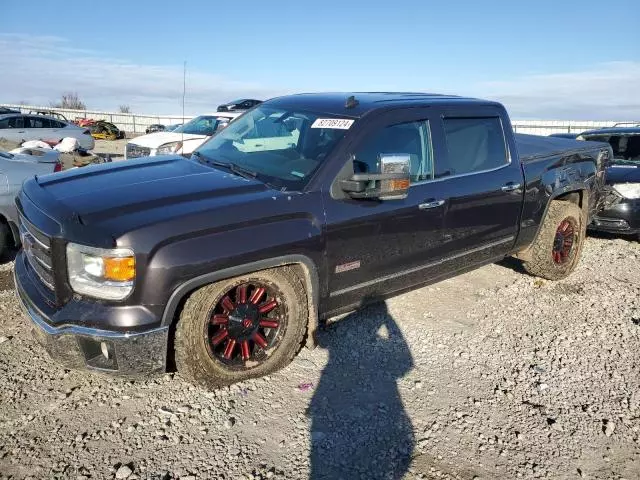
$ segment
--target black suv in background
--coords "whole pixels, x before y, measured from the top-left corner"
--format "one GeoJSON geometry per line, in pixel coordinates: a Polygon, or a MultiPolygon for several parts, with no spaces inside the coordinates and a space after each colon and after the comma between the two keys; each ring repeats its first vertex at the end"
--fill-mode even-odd
{"type": "Polygon", "coordinates": [[[579,135],[578,140],[606,142],[612,146],[613,158],[608,164],[606,171],[607,191],[606,205],[604,210],[598,213],[589,229],[617,233],[635,235],[640,241],[640,126],[627,127],[622,125],[616,127],[587,131],[579,135]]]}

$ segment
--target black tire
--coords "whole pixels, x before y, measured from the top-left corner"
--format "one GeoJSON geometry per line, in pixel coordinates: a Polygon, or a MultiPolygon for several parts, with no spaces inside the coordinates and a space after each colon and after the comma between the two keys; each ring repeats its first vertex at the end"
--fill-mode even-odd
{"type": "Polygon", "coordinates": [[[8,225],[2,221],[0,221],[0,259],[3,260],[5,259],[13,243],[11,239],[11,234],[10,229],[8,225]]]}
{"type": "Polygon", "coordinates": [[[214,388],[228,385],[251,378],[260,377],[281,369],[290,363],[299,351],[305,336],[308,319],[307,297],[304,284],[297,274],[295,269],[290,267],[282,267],[253,273],[207,285],[194,292],[187,300],[180,314],[175,335],[175,362],[179,374],[192,383],[196,383],[208,388],[214,388]],[[271,297],[278,302],[278,318],[285,319],[275,336],[269,340],[271,345],[264,350],[255,342],[251,343],[251,356],[261,354],[258,362],[241,361],[241,365],[226,365],[224,359],[217,356],[209,331],[214,313],[224,299],[237,290],[239,286],[248,284],[265,286],[278,294],[271,297]]]}
{"type": "Polygon", "coordinates": [[[566,277],[577,267],[586,235],[586,224],[580,207],[572,202],[564,201],[552,201],[538,236],[529,251],[529,259],[523,263],[525,270],[532,275],[551,280],[558,280],[566,277]],[[566,234],[560,232],[565,226],[570,223],[571,232],[566,234]],[[569,248],[565,247],[570,240],[571,244],[569,248]],[[564,247],[560,247],[560,241],[564,247]]]}

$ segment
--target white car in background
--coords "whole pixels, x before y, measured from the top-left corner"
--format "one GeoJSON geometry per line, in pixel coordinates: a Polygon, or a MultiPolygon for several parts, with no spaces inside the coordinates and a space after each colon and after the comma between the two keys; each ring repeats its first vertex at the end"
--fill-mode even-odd
{"type": "Polygon", "coordinates": [[[88,129],[48,116],[37,114],[8,113],[10,114],[0,114],[0,137],[15,142],[19,144],[31,140],[41,140],[47,142],[57,143],[64,138],[71,137],[77,139],[80,147],[86,150],[91,150],[95,147],[95,142],[88,129]]]}
{"type": "Polygon", "coordinates": [[[125,159],[130,159],[147,156],[166,155],[176,154],[188,157],[203,143],[215,133],[225,127],[244,112],[219,112],[199,116],[172,131],[155,132],[134,138],[127,143],[125,151],[125,159]]]}

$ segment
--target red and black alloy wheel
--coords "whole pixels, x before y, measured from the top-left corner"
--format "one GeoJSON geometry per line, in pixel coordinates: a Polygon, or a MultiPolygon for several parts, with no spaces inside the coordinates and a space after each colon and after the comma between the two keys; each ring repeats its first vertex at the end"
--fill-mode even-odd
{"type": "Polygon", "coordinates": [[[275,286],[260,282],[253,281],[235,286],[224,293],[214,307],[210,314],[210,319],[205,332],[207,346],[210,356],[229,370],[241,370],[255,367],[263,363],[278,346],[286,328],[286,306],[282,300],[282,296],[275,286]]]}
{"type": "Polygon", "coordinates": [[[557,228],[553,242],[552,255],[554,263],[560,265],[567,263],[570,260],[576,237],[577,227],[574,218],[565,218],[557,228]]]}

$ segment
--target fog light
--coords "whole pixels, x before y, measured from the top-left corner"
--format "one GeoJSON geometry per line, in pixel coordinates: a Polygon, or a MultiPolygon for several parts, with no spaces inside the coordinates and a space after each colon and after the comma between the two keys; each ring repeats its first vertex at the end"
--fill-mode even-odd
{"type": "Polygon", "coordinates": [[[108,360],[110,356],[109,354],[109,350],[107,345],[105,342],[101,342],[101,346],[100,344],[102,354],[105,358],[106,359],[108,360]]]}

